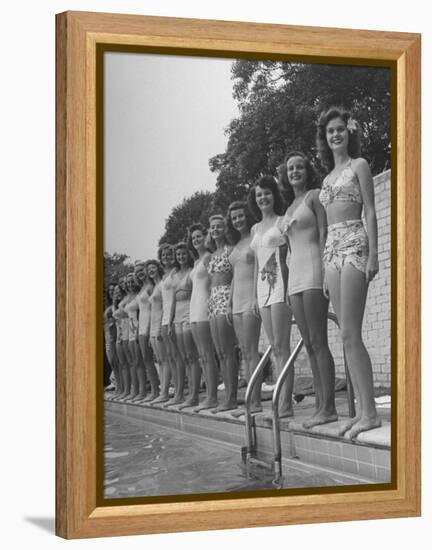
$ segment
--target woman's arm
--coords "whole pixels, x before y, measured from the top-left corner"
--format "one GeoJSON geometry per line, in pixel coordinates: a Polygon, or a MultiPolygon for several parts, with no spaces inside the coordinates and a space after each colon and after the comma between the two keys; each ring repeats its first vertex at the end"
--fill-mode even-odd
{"type": "Polygon", "coordinates": [[[314,189],[311,193],[311,208],[315,215],[316,219],[319,238],[319,244],[321,256],[322,257],[324,250],[327,237],[327,219],[325,210],[322,204],[319,199],[319,189],[314,189]]]}
{"type": "MultiPolygon", "coordinates": [[[[172,294],[172,298],[170,312],[168,326],[168,331],[170,335],[172,332],[172,327],[175,315],[176,305],[176,292],[174,287],[174,290],[172,294]]],[[[174,281],[173,276],[174,278],[175,273],[171,272],[170,275],[172,277],[173,283],[174,281]]]]}
{"type": "Polygon", "coordinates": [[[362,158],[353,160],[353,169],[358,178],[363,201],[366,226],[369,242],[369,255],[366,270],[366,278],[369,283],[378,272],[379,268],[378,261],[378,239],[377,222],[375,204],[373,178],[368,164],[366,160],[362,158]]]}
{"type": "MultiPolygon", "coordinates": [[[[253,295],[253,299],[252,297],[253,305],[253,311],[258,318],[260,316],[258,304],[257,292],[258,270],[258,263],[257,256],[254,250],[252,249],[254,253],[254,264],[253,295]]],[[[251,232],[252,240],[254,236],[256,231],[257,230],[256,225],[252,225],[251,232]]]]}

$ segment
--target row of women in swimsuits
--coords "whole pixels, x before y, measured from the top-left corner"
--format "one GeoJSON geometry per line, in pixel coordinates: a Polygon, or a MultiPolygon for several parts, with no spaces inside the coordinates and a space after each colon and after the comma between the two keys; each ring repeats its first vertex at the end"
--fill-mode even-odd
{"type": "MultiPolygon", "coordinates": [[[[317,144],[321,160],[329,172],[321,187],[317,182],[311,163],[303,153],[294,151],[287,154],[279,174],[279,185],[272,176],[263,176],[249,193],[248,203],[236,202],[229,207],[226,219],[219,215],[211,216],[208,237],[198,223],[189,229],[189,246],[196,258],[192,268],[186,244],[167,246],[160,251],[160,262],[150,261],[136,268],[136,278],[143,281],[143,286],[134,298],[137,306],[132,305],[133,290],[130,275],[126,283],[128,294],[114,311],[139,309],[142,293],[148,293],[150,327],[148,334],[161,369],[161,393],[158,397],[153,383],[151,399],[174,404],[183,401],[184,373],[189,369],[190,395],[182,406],[192,406],[197,411],[207,408],[217,411],[237,409],[238,368],[234,352],[236,338],[240,346],[248,379],[259,361],[258,345],[261,322],[272,347],[276,370],[278,376],[290,354],[291,319],[293,314],[310,359],[316,397],[314,415],[304,423],[305,427],[337,421],[334,388],[335,370],[327,339],[328,297],[336,313],[357,403],[357,415],[339,426],[339,431],[351,438],[380,424],[375,407],[371,361],[360,335],[368,285],[378,271],[377,248],[377,228],[372,177],[367,162],[360,157],[358,125],[344,109],[332,108],[320,116],[317,133],[317,144]],[[217,353],[225,388],[225,397],[222,403],[217,403],[217,370],[213,350],[217,353]],[[201,370],[205,379],[207,395],[203,403],[197,403],[201,370]],[[176,391],[173,399],[168,400],[169,372],[173,378],[176,391]]],[[[293,368],[283,386],[280,403],[280,416],[292,416],[293,368]]],[[[251,402],[253,411],[261,411],[260,383],[251,402]]],[[[134,358],[133,350],[144,349],[138,335],[138,343],[123,345],[134,358]]],[[[241,415],[243,411],[236,410],[232,415],[241,415]]]]}

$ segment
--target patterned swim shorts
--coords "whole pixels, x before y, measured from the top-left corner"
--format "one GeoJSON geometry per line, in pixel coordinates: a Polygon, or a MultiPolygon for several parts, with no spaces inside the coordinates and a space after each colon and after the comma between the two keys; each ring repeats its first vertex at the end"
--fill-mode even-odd
{"type": "Polygon", "coordinates": [[[368,238],[362,220],[349,220],[347,221],[329,225],[327,239],[324,251],[323,258],[324,266],[334,267],[339,273],[346,262],[349,263],[362,272],[366,274],[366,268],[369,252],[368,238]]]}
{"type": "Polygon", "coordinates": [[[219,315],[226,315],[227,311],[227,307],[230,297],[230,285],[220,285],[215,287],[211,288],[210,298],[208,304],[208,315],[210,319],[214,318],[219,315]]]}

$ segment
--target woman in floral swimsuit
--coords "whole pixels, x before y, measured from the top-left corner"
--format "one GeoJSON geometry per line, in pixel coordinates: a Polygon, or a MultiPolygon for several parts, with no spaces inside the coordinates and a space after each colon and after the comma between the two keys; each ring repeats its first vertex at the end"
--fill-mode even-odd
{"type": "MultiPolygon", "coordinates": [[[[260,220],[251,229],[252,239],[250,245],[255,254],[255,283],[256,305],[260,312],[265,332],[272,348],[276,364],[277,375],[279,376],[290,354],[291,316],[291,310],[286,301],[288,274],[286,262],[287,246],[282,230],[284,204],[275,179],[271,176],[262,176],[249,193],[248,202],[255,219],[260,220]]],[[[281,394],[280,409],[280,417],[293,416],[292,403],[292,394],[294,379],[294,369],[292,368],[288,375],[281,394]]]]}
{"type": "Polygon", "coordinates": [[[359,126],[346,110],[333,107],[319,117],[317,132],[317,145],[321,160],[329,172],[323,183],[319,198],[326,211],[328,227],[328,233],[323,258],[325,270],[324,289],[329,295],[340,324],[341,334],[357,404],[357,415],[341,428],[341,433],[346,433],[345,437],[353,439],[360,433],[379,426],[381,422],[377,415],[374,398],[373,379],[371,360],[363,341],[361,333],[368,286],[378,272],[377,226],[372,175],[367,161],[360,156],[359,126]],[[366,228],[362,223],[363,212],[366,228]]]}
{"type": "Polygon", "coordinates": [[[210,216],[209,240],[211,246],[214,250],[208,263],[208,271],[210,278],[210,296],[208,304],[208,314],[213,342],[219,359],[225,390],[225,400],[212,411],[218,412],[237,408],[238,365],[235,355],[235,334],[229,317],[228,306],[230,298],[232,274],[232,267],[228,258],[233,248],[227,244],[225,219],[220,215],[210,216]]]}

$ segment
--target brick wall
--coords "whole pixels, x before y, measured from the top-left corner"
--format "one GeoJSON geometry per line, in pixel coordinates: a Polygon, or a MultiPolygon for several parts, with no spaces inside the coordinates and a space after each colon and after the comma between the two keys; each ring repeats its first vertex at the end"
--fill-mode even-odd
{"type": "MultiPolygon", "coordinates": [[[[391,174],[389,170],[374,177],[375,198],[378,226],[378,235],[379,273],[369,287],[363,325],[363,339],[371,357],[373,369],[375,386],[390,387],[390,286],[391,282],[390,261],[390,204],[391,174]]],[[[329,320],[329,345],[335,361],[337,376],[344,377],[343,354],[337,327],[333,322],[329,320]]],[[[296,374],[303,376],[312,376],[306,354],[303,349],[296,362],[296,374]]],[[[293,348],[299,337],[297,328],[293,326],[291,342],[293,348]]],[[[260,349],[264,350],[267,344],[267,340],[262,330],[260,345],[260,349]]]]}

